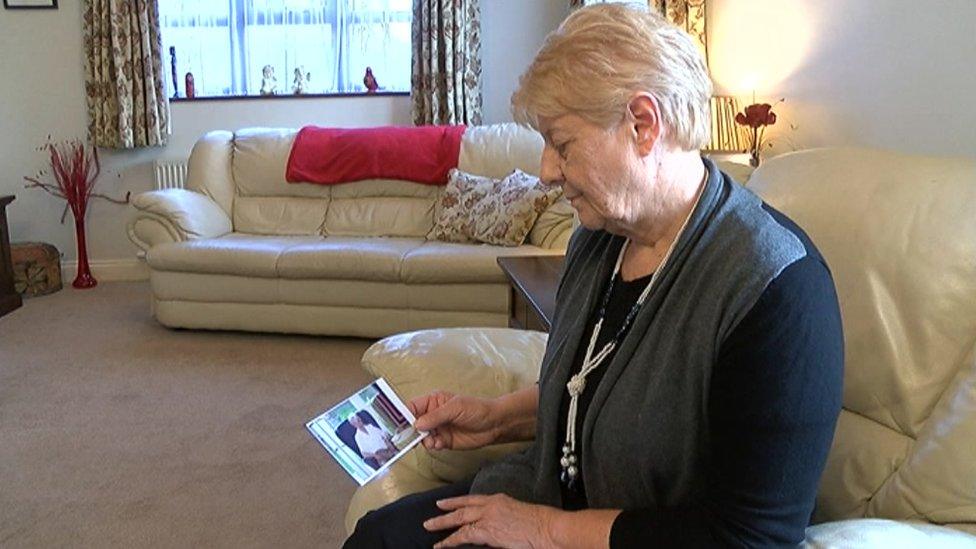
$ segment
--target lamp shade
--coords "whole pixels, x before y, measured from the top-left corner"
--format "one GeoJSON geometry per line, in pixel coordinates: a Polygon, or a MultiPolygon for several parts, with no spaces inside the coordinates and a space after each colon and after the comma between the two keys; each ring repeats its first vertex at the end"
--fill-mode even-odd
{"type": "Polygon", "coordinates": [[[731,96],[713,96],[710,101],[711,119],[711,140],[703,152],[710,153],[714,152],[735,153],[740,153],[745,150],[742,137],[740,133],[741,129],[735,122],[735,117],[739,109],[737,100],[731,96]]]}

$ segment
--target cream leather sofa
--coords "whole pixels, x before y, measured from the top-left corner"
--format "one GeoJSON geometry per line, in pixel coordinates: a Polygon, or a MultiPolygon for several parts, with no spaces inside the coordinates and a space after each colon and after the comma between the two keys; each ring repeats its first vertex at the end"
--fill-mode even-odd
{"type": "MultiPolygon", "coordinates": [[[[394,180],[370,180],[331,186],[285,183],[285,168],[296,129],[248,129],[232,133],[218,130],[202,137],[191,152],[186,190],[169,189],[144,193],[133,198],[134,213],[128,227],[130,238],[145,253],[150,272],[152,309],[159,322],[170,327],[224,329],[374,337],[423,328],[455,326],[506,326],[509,288],[495,260],[500,255],[563,254],[572,226],[572,208],[561,199],[538,218],[525,244],[515,248],[424,240],[433,223],[435,201],[443,187],[394,180]]],[[[537,175],[543,143],[539,134],[510,124],[468,128],[462,140],[458,169],[475,174],[501,178],[517,168],[537,175]]]]}
{"type": "MultiPolygon", "coordinates": [[[[801,225],[815,241],[832,269],[840,299],[846,342],[844,406],[819,492],[814,522],[806,534],[808,547],[976,547],[976,487],[976,160],[912,156],[871,150],[821,149],[794,153],[771,159],[754,172],[748,186],[801,225]]],[[[490,396],[535,382],[546,335],[506,330],[425,330],[392,337],[373,344],[362,359],[366,370],[385,377],[405,399],[439,388],[490,396]]],[[[460,479],[512,447],[469,452],[429,452],[419,446],[385,476],[358,490],[345,519],[350,532],[361,514],[403,495],[460,479]]]]}

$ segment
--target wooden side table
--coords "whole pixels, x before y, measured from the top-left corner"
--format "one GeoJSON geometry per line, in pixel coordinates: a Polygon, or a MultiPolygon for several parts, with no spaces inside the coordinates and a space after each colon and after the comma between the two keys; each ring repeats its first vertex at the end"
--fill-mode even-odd
{"type": "Polygon", "coordinates": [[[550,330],[554,312],[556,292],[564,261],[564,256],[550,256],[526,256],[498,257],[497,262],[508,279],[511,287],[509,321],[509,327],[547,332],[550,330]]]}
{"type": "Polygon", "coordinates": [[[0,317],[22,306],[21,296],[15,291],[8,227],[6,215],[6,206],[16,198],[12,195],[0,196],[0,317]]]}

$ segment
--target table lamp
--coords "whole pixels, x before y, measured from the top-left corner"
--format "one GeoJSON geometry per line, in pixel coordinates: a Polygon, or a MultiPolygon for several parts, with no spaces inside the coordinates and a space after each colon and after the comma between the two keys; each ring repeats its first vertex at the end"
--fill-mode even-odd
{"type": "Polygon", "coordinates": [[[746,149],[741,133],[741,127],[735,121],[736,114],[740,111],[737,99],[731,96],[713,96],[710,101],[711,119],[711,140],[703,152],[707,154],[719,153],[732,155],[744,153],[746,149]]]}

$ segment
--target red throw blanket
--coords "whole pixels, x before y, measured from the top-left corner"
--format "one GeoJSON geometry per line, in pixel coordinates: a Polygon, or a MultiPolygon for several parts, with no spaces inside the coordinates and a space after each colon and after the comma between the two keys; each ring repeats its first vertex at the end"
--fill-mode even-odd
{"type": "Polygon", "coordinates": [[[300,130],[293,144],[286,169],[286,180],[291,183],[304,182],[323,184],[333,184],[370,179],[393,179],[440,185],[447,184],[449,170],[457,167],[462,136],[466,126],[386,127],[354,129],[326,128],[307,126],[300,130]]]}

